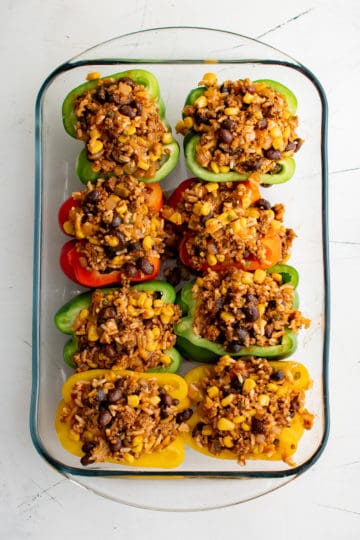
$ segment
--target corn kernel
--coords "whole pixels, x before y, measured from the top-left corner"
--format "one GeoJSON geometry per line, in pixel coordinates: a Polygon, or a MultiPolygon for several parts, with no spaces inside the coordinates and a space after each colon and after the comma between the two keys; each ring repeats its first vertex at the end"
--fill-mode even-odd
{"type": "Polygon", "coordinates": [[[182,218],[181,213],[176,211],[168,218],[170,219],[168,220],[177,225],[181,225],[183,221],[182,218]]]}
{"type": "Polygon", "coordinates": [[[126,130],[126,134],[129,136],[134,135],[136,132],[136,127],[133,125],[129,126],[126,130]]]}
{"type": "Polygon", "coordinates": [[[243,415],[238,415],[233,418],[234,425],[235,424],[239,424],[245,421],[245,416],[243,415]]]}
{"type": "Polygon", "coordinates": [[[205,187],[206,187],[206,190],[211,193],[217,190],[218,190],[219,184],[216,182],[208,182],[205,187]]]}
{"type": "Polygon", "coordinates": [[[87,74],[86,79],[86,80],[90,81],[95,80],[100,78],[100,72],[91,72],[87,74]]]}
{"type": "Polygon", "coordinates": [[[207,106],[207,100],[206,96],[202,95],[195,100],[194,105],[199,108],[203,108],[207,106]]]}
{"type": "Polygon", "coordinates": [[[270,399],[268,395],[266,394],[260,394],[258,397],[258,401],[259,405],[260,405],[265,407],[269,405],[270,399]]]}
{"type": "Polygon", "coordinates": [[[166,355],[167,354],[162,354],[160,358],[162,364],[166,366],[170,365],[171,364],[171,360],[170,356],[166,355]]]}
{"type": "Polygon", "coordinates": [[[276,125],[270,130],[270,134],[273,139],[282,137],[282,133],[280,127],[276,125]]]}
{"type": "Polygon", "coordinates": [[[175,129],[177,133],[180,133],[185,130],[184,129],[184,127],[186,132],[186,127],[184,122],[185,121],[181,120],[177,122],[175,126],[175,129]]]}
{"type": "Polygon", "coordinates": [[[101,140],[97,139],[90,139],[89,143],[88,144],[88,148],[91,154],[96,154],[100,152],[103,148],[103,144],[101,140]]]}
{"type": "Polygon", "coordinates": [[[104,239],[107,245],[111,247],[117,247],[119,244],[119,240],[117,237],[110,235],[105,235],[104,239]]]}
{"type": "Polygon", "coordinates": [[[257,307],[260,317],[263,315],[264,315],[265,309],[265,304],[261,303],[257,305],[257,307]]]}
{"type": "Polygon", "coordinates": [[[278,230],[282,228],[282,222],[274,219],[271,224],[271,225],[274,230],[278,230]]]}
{"type": "Polygon", "coordinates": [[[87,336],[89,341],[97,341],[99,338],[96,325],[92,324],[91,324],[88,329],[88,331],[87,336]]]}
{"type": "Polygon", "coordinates": [[[154,340],[158,339],[160,336],[161,332],[159,327],[157,326],[155,326],[155,327],[151,329],[152,336],[154,340]]]}
{"type": "Polygon", "coordinates": [[[279,273],[272,273],[271,275],[273,279],[279,283],[282,283],[282,275],[279,273]]]}
{"type": "Polygon", "coordinates": [[[124,453],[123,456],[124,461],[129,464],[135,463],[134,462],[135,458],[134,457],[132,454],[128,453],[124,453]]]}
{"type": "Polygon", "coordinates": [[[133,407],[137,407],[139,404],[140,400],[138,395],[134,394],[130,394],[127,398],[127,402],[129,406],[133,407]]]}
{"type": "Polygon", "coordinates": [[[257,219],[260,217],[260,213],[257,208],[252,207],[248,207],[246,211],[246,216],[251,217],[257,219]]]}
{"type": "Polygon", "coordinates": [[[276,392],[278,388],[278,385],[274,383],[268,383],[267,386],[267,390],[271,392],[276,392]]]}
{"type": "Polygon", "coordinates": [[[82,319],[86,319],[89,315],[89,310],[87,309],[82,309],[79,314],[79,317],[82,319]]]}
{"type": "Polygon", "coordinates": [[[158,346],[156,342],[152,341],[150,342],[148,342],[146,346],[146,350],[150,352],[155,352],[157,350],[158,346]]]}
{"type": "Polygon", "coordinates": [[[74,227],[71,221],[65,221],[63,225],[63,228],[64,232],[70,235],[74,235],[75,233],[74,227]]]}
{"type": "Polygon", "coordinates": [[[138,168],[139,168],[146,171],[149,169],[150,165],[150,164],[142,160],[139,160],[137,164],[138,168]]]}
{"type": "Polygon", "coordinates": [[[122,143],[126,143],[128,140],[127,136],[125,135],[120,135],[118,138],[118,142],[122,143]]]}
{"type": "Polygon", "coordinates": [[[101,135],[97,128],[93,129],[92,128],[89,132],[89,134],[91,139],[93,138],[95,139],[100,137],[101,135]]]}
{"type": "Polygon", "coordinates": [[[220,172],[219,167],[216,162],[212,161],[210,164],[210,166],[212,170],[215,174],[218,174],[220,172]]]}
{"type": "Polygon", "coordinates": [[[243,97],[243,101],[245,104],[249,104],[253,102],[255,96],[252,94],[248,92],[247,91],[243,97]]]}
{"type": "Polygon", "coordinates": [[[149,402],[153,405],[156,406],[160,403],[161,399],[159,396],[152,396],[149,398],[149,402]]]}
{"type": "Polygon", "coordinates": [[[193,118],[189,116],[184,118],[183,122],[186,128],[191,129],[193,127],[194,123],[193,118]]]}
{"type": "Polygon", "coordinates": [[[260,269],[256,269],[253,276],[254,282],[259,284],[263,283],[266,278],[267,274],[265,270],[260,269]]]}
{"type": "Polygon", "coordinates": [[[207,255],[207,263],[211,266],[212,266],[216,265],[218,261],[217,262],[217,258],[213,253],[212,255],[211,253],[207,255]]]}
{"type": "Polygon", "coordinates": [[[221,254],[218,254],[217,257],[218,262],[220,262],[220,263],[225,261],[225,255],[221,254]]]}
{"type": "Polygon", "coordinates": [[[248,393],[256,387],[256,385],[255,381],[249,378],[246,378],[243,384],[242,390],[244,391],[242,392],[248,393]]]}
{"type": "Polygon", "coordinates": [[[154,317],[155,313],[154,309],[150,308],[146,308],[143,313],[143,318],[146,319],[150,319],[154,317]]]}
{"type": "Polygon", "coordinates": [[[244,284],[251,284],[253,281],[253,274],[252,274],[249,272],[244,272],[241,278],[241,282],[244,284]]]}
{"type": "Polygon", "coordinates": [[[207,389],[207,393],[210,398],[214,398],[215,397],[219,394],[219,390],[218,387],[214,386],[212,386],[207,389]]]}
{"type": "Polygon", "coordinates": [[[231,448],[235,445],[234,444],[233,440],[231,436],[228,435],[223,438],[223,443],[226,448],[231,448]]]}
{"type": "Polygon", "coordinates": [[[210,73],[205,73],[202,79],[202,81],[200,82],[209,87],[209,86],[213,86],[217,84],[217,79],[218,81],[216,74],[209,72],[210,73]]]}
{"type": "Polygon", "coordinates": [[[153,239],[149,236],[145,236],[142,242],[142,245],[145,251],[148,251],[152,249],[153,245],[153,239]]]}
{"type": "Polygon", "coordinates": [[[239,107],[226,107],[224,110],[225,115],[230,116],[234,116],[238,114],[239,114],[240,110],[239,107]]]}
{"type": "Polygon", "coordinates": [[[211,435],[213,432],[213,430],[211,426],[209,425],[205,425],[202,429],[201,433],[203,434],[201,435],[207,436],[211,435]]]}
{"type": "Polygon", "coordinates": [[[80,439],[80,434],[75,432],[71,430],[69,434],[69,438],[74,441],[79,441],[80,439]]]}
{"type": "Polygon", "coordinates": [[[222,173],[228,173],[230,171],[230,167],[228,166],[227,166],[223,165],[225,166],[220,166],[219,168],[219,172],[222,173]]]}
{"type": "Polygon", "coordinates": [[[235,425],[233,422],[228,419],[224,417],[223,417],[219,419],[217,423],[217,428],[222,431],[230,431],[234,429],[235,425]]]}
{"type": "Polygon", "coordinates": [[[173,139],[171,132],[167,132],[162,135],[161,142],[165,145],[172,143],[173,139]]]}
{"type": "Polygon", "coordinates": [[[223,311],[220,315],[221,319],[226,323],[230,323],[234,322],[235,318],[231,313],[223,311]]]}
{"type": "Polygon", "coordinates": [[[250,431],[251,428],[250,425],[245,422],[244,421],[241,425],[241,429],[245,431],[250,431]]]}
{"type": "Polygon", "coordinates": [[[225,407],[231,404],[234,398],[234,394],[228,394],[226,397],[221,400],[221,404],[224,408],[225,407]]]}
{"type": "Polygon", "coordinates": [[[134,437],[132,441],[132,446],[136,446],[143,443],[143,439],[144,440],[142,436],[140,435],[138,435],[134,437]]]}

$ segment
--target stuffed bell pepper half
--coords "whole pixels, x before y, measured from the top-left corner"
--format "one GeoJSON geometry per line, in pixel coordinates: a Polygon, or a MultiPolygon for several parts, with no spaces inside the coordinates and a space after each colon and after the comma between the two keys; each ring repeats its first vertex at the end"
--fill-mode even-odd
{"type": "Polygon", "coordinates": [[[166,177],[175,167],[179,158],[179,146],[172,136],[170,127],[165,117],[165,107],[160,95],[159,85],[155,76],[146,70],[134,69],[100,78],[99,72],[88,73],[88,81],[73,89],[65,98],[62,108],[63,124],[68,134],[86,144],[78,158],[76,168],[77,175],[82,182],[94,181],[103,176],[129,174],[146,183],[157,182],[166,177]]]}

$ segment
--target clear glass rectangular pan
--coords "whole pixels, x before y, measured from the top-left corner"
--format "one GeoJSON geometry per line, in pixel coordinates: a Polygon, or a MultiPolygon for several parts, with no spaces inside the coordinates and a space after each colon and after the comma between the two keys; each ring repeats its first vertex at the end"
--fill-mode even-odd
{"type": "MultiPolygon", "coordinates": [[[[39,93],[36,105],[36,193],[33,319],[33,378],[30,424],[34,443],[40,454],[60,471],[69,475],[100,478],[122,476],[174,476],[187,477],[276,478],[296,475],[308,468],[319,456],[326,442],[329,422],[327,381],[329,328],[329,287],[327,233],[327,168],[326,145],[327,114],[326,99],[320,84],[306,68],[284,54],[252,39],[226,32],[197,28],[162,28],[123,36],[94,47],[56,69],[45,81],[39,93]],[[290,262],[298,269],[300,276],[299,290],[302,312],[312,320],[310,329],[300,333],[298,349],[292,357],[307,366],[314,384],[307,397],[307,408],[315,414],[314,428],[304,434],[295,457],[296,466],[292,468],[282,462],[268,461],[249,461],[244,467],[228,460],[212,459],[188,449],[184,463],[174,471],[144,470],[113,464],[99,464],[84,468],[80,464],[79,459],[66,452],[59,443],[54,428],[55,409],[61,396],[61,386],[72,370],[64,364],[62,354],[65,337],[56,330],[53,320],[56,309],[82,290],[63,275],[58,262],[60,250],[66,239],[60,230],[57,221],[57,209],[71,193],[82,188],[74,173],[75,159],[82,145],[65,133],[62,123],[61,106],[64,98],[71,89],[83,82],[88,71],[99,71],[102,76],[132,68],[145,68],[157,76],[167,111],[167,117],[172,126],[180,119],[182,106],[189,90],[198,84],[205,72],[214,71],[220,80],[249,77],[254,80],[264,78],[277,80],[289,87],[298,98],[299,133],[306,142],[296,157],[296,173],[289,182],[266,189],[266,196],[272,203],[283,202],[286,208],[285,222],[297,233],[290,262]]],[[[189,175],[182,155],[178,166],[162,184],[169,191],[189,175]]]]}

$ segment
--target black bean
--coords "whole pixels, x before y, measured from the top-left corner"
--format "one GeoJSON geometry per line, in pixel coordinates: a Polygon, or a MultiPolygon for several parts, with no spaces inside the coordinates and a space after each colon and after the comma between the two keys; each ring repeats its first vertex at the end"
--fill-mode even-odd
{"type": "Polygon", "coordinates": [[[86,441],[82,446],[81,450],[87,454],[90,454],[92,450],[96,447],[96,443],[93,441],[86,441]]]}
{"type": "Polygon", "coordinates": [[[264,152],[265,157],[268,159],[273,160],[277,160],[281,158],[281,152],[272,148],[270,148],[264,152]]]}
{"type": "Polygon", "coordinates": [[[241,392],[243,384],[239,379],[237,376],[233,376],[235,377],[231,378],[231,388],[236,391],[241,392]]]}
{"type": "Polygon", "coordinates": [[[241,344],[239,342],[235,341],[231,341],[228,345],[227,347],[227,351],[230,353],[239,353],[242,348],[241,344]]]}
{"type": "Polygon", "coordinates": [[[250,322],[255,322],[259,317],[259,313],[258,308],[253,304],[251,303],[247,305],[243,310],[247,320],[250,322]]]}
{"type": "Polygon", "coordinates": [[[286,152],[291,151],[295,151],[297,146],[296,142],[294,141],[289,141],[287,145],[286,146],[284,151],[286,152]]]}
{"type": "Polygon", "coordinates": [[[245,298],[247,303],[252,303],[256,305],[258,304],[258,299],[255,295],[251,294],[247,294],[245,298]]]}
{"type": "Polygon", "coordinates": [[[251,422],[251,429],[252,433],[257,434],[265,434],[266,432],[266,428],[265,421],[261,419],[259,419],[253,416],[251,422]]]}
{"type": "Polygon", "coordinates": [[[274,381],[280,381],[284,380],[285,376],[285,375],[284,371],[280,370],[276,370],[272,372],[270,376],[270,379],[274,381]]]}
{"type": "Polygon", "coordinates": [[[97,392],[96,396],[96,400],[100,402],[105,400],[106,396],[106,395],[103,389],[99,389],[97,392]]]}
{"type": "Polygon", "coordinates": [[[257,125],[258,129],[265,129],[267,126],[267,122],[266,118],[262,118],[258,123],[257,125]]]}
{"type": "Polygon", "coordinates": [[[267,210],[271,208],[271,206],[270,202],[265,199],[261,198],[257,201],[256,200],[256,205],[257,207],[262,209],[267,210]]]}
{"type": "Polygon", "coordinates": [[[169,394],[165,393],[162,395],[161,396],[161,405],[168,407],[172,405],[172,398],[169,394]]]}
{"type": "Polygon", "coordinates": [[[111,222],[111,227],[114,228],[118,227],[121,224],[122,220],[121,218],[117,213],[113,218],[111,222]]]}
{"type": "Polygon", "coordinates": [[[116,357],[117,356],[117,352],[115,347],[113,346],[115,345],[107,344],[102,348],[102,350],[103,354],[107,357],[111,359],[116,357]]]}
{"type": "MultiPolygon", "coordinates": [[[[105,254],[107,257],[111,259],[115,257],[117,253],[117,248],[106,245],[104,245],[103,247],[102,245],[105,254]]],[[[109,269],[109,271],[112,271],[112,269],[109,269]]]]}
{"type": "Polygon", "coordinates": [[[299,138],[295,140],[296,143],[296,147],[295,152],[298,152],[301,147],[302,146],[304,141],[301,139],[299,138]]]}
{"type": "Polygon", "coordinates": [[[131,105],[136,109],[138,115],[141,115],[143,108],[141,103],[137,101],[133,101],[131,105]]]}
{"type": "Polygon", "coordinates": [[[122,105],[119,109],[120,113],[132,119],[136,117],[136,113],[132,108],[130,105],[122,105]]]}
{"type": "Polygon", "coordinates": [[[187,408],[180,412],[176,415],[176,421],[177,423],[181,423],[185,422],[190,419],[193,414],[193,410],[191,408],[187,408]]]}
{"type": "Polygon", "coordinates": [[[122,391],[118,388],[111,390],[108,393],[108,402],[111,403],[115,403],[119,401],[121,399],[122,395],[122,391]]]}
{"type": "Polygon", "coordinates": [[[128,250],[131,251],[135,251],[143,249],[141,243],[137,242],[132,242],[128,244],[128,250]]]}
{"type": "Polygon", "coordinates": [[[126,84],[132,88],[134,88],[135,84],[135,82],[131,79],[128,77],[124,77],[120,79],[120,81],[126,84]]]}
{"type": "Polygon", "coordinates": [[[227,129],[222,128],[219,132],[219,136],[220,140],[226,144],[230,144],[233,140],[233,136],[231,132],[227,129]]]}
{"type": "Polygon", "coordinates": [[[274,327],[272,323],[267,323],[264,329],[264,333],[267,338],[270,339],[273,333],[274,329],[274,327]]]}
{"type": "Polygon", "coordinates": [[[104,86],[99,86],[96,91],[95,93],[95,97],[98,101],[102,102],[106,101],[107,95],[106,88],[105,90],[104,86]]]}
{"type": "Polygon", "coordinates": [[[91,455],[87,454],[85,454],[80,460],[81,464],[84,466],[91,464],[94,460],[91,455]]]}
{"type": "Polygon", "coordinates": [[[240,345],[244,345],[245,343],[246,338],[248,334],[247,330],[243,328],[240,326],[238,326],[235,330],[236,336],[238,337],[239,343],[240,345]]]}
{"type": "Polygon", "coordinates": [[[136,265],[132,263],[126,263],[123,267],[124,272],[127,277],[131,278],[136,276],[138,272],[136,265]]]}
{"type": "Polygon", "coordinates": [[[153,273],[154,269],[154,267],[149,260],[145,257],[142,257],[138,259],[137,264],[138,268],[145,274],[147,275],[151,275],[153,273]]]}
{"type": "Polygon", "coordinates": [[[112,443],[112,450],[115,452],[120,450],[123,445],[121,439],[117,439],[116,441],[112,443]]]}
{"type": "Polygon", "coordinates": [[[169,413],[168,412],[167,413],[165,409],[161,409],[160,413],[160,417],[161,419],[165,419],[169,417],[169,413]]]}
{"type": "Polygon", "coordinates": [[[226,130],[232,131],[236,130],[236,123],[234,120],[230,119],[225,119],[221,124],[222,128],[226,130]]]}
{"type": "Polygon", "coordinates": [[[115,307],[111,306],[106,307],[102,308],[98,314],[98,319],[99,321],[103,321],[108,319],[115,318],[117,314],[115,307]]]}
{"type": "Polygon", "coordinates": [[[112,418],[111,413],[106,409],[104,409],[100,411],[98,420],[100,425],[102,426],[106,426],[107,425],[111,422],[112,418]]]}
{"type": "Polygon", "coordinates": [[[116,92],[115,92],[110,95],[110,99],[109,101],[118,105],[121,103],[120,95],[116,92]]]}
{"type": "Polygon", "coordinates": [[[100,196],[100,191],[96,189],[89,191],[85,197],[85,202],[87,203],[91,203],[91,204],[95,203],[99,200],[100,196]]]}
{"type": "Polygon", "coordinates": [[[229,88],[223,84],[222,84],[220,88],[220,92],[222,93],[229,94],[229,88]]]}

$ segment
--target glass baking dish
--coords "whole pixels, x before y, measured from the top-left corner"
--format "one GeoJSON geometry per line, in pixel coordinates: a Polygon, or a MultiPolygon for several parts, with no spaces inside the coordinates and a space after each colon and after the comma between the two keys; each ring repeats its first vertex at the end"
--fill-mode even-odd
{"type": "MultiPolygon", "coordinates": [[[[328,394],[329,286],[327,228],[327,111],[326,98],[320,84],[310,71],[284,53],[250,38],[227,32],[202,28],[173,27],[155,29],[129,34],[98,45],[57,68],[44,82],[39,92],[36,105],[35,243],[34,248],[33,339],[33,374],[30,425],[33,442],[39,453],[58,470],[82,485],[111,498],[132,504],[154,507],[151,497],[132,495],[139,492],[141,478],[169,478],[168,487],[172,495],[159,504],[166,508],[193,507],[191,500],[196,490],[207,491],[201,507],[220,506],[246,500],[276,488],[305,471],[317,460],[326,443],[329,426],[328,394]],[[99,71],[102,76],[133,68],[142,68],[151,71],[158,78],[169,121],[172,126],[179,120],[185,97],[208,70],[216,73],[219,80],[244,78],[277,80],[289,87],[298,98],[299,134],[306,142],[296,157],[296,173],[288,183],[270,187],[263,196],[273,203],[282,202],[286,207],[285,223],[297,233],[290,262],[300,272],[299,292],[302,312],[312,320],[310,329],[301,332],[297,351],[292,358],[307,365],[314,385],[307,394],[306,407],[315,414],[314,428],[305,433],[295,455],[296,467],[291,467],[282,462],[250,460],[243,467],[234,461],[215,459],[187,449],[184,463],[175,470],[141,469],[107,463],[81,467],[79,459],[65,451],[58,441],[54,427],[55,409],[61,397],[61,386],[72,370],[63,363],[62,350],[66,338],[56,330],[52,318],[59,307],[83,289],[67,279],[61,271],[58,262],[60,250],[66,239],[59,228],[56,215],[61,204],[73,191],[83,189],[74,172],[75,160],[83,144],[66,135],[62,124],[61,107],[64,98],[70,90],[84,81],[89,71],[99,71]],[[221,499],[206,486],[206,482],[223,479],[225,494],[221,499]],[[186,503],[175,502],[179,490],[186,491],[186,503]],[[175,482],[175,478],[188,478],[187,482],[175,482]],[[194,478],[198,482],[194,491],[194,478]]],[[[169,192],[181,181],[190,176],[182,154],[176,168],[161,184],[169,192]]],[[[191,363],[184,361],[182,372],[192,367],[191,363]]]]}

